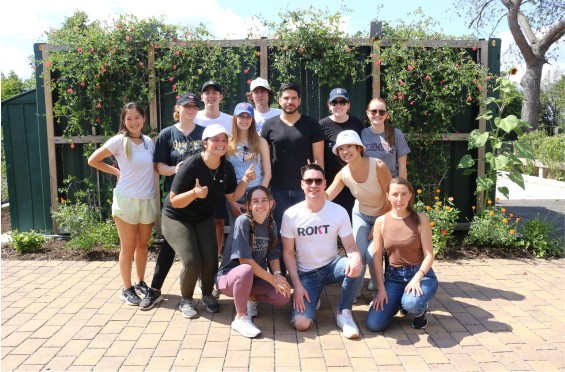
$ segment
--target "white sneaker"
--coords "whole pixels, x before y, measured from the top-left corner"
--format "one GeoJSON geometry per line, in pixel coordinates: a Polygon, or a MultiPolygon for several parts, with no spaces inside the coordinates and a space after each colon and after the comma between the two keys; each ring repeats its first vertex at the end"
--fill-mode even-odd
{"type": "Polygon", "coordinates": [[[316,310],[319,310],[321,306],[321,299],[319,299],[316,306],[316,310]]]}
{"type": "Polygon", "coordinates": [[[337,315],[336,319],[338,327],[342,330],[344,337],[351,339],[359,337],[359,330],[351,314],[351,310],[347,309],[343,309],[341,313],[337,315]]]}
{"type": "Polygon", "coordinates": [[[368,289],[369,291],[373,291],[375,288],[374,289],[374,284],[372,280],[371,279],[368,285],[368,289]]]}
{"type": "Polygon", "coordinates": [[[250,338],[253,338],[259,335],[261,332],[253,323],[251,318],[247,315],[245,315],[240,318],[235,318],[231,325],[234,330],[238,332],[243,336],[250,338]]]}
{"type": "Polygon", "coordinates": [[[247,303],[247,315],[252,318],[257,317],[258,313],[257,304],[258,306],[257,302],[250,300],[248,300],[247,303]]]}

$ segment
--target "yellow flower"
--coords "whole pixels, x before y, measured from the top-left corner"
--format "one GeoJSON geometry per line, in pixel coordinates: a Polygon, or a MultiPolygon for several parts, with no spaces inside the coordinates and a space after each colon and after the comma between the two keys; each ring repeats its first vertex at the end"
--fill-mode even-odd
{"type": "Polygon", "coordinates": [[[507,210],[504,208],[503,209],[502,207],[501,212],[506,213],[507,210]]]}
{"type": "Polygon", "coordinates": [[[431,208],[430,206],[426,206],[426,210],[428,211],[432,209],[431,208]]]}
{"type": "Polygon", "coordinates": [[[487,202],[487,204],[491,205],[492,203],[493,202],[489,199],[487,202]]]}
{"type": "Polygon", "coordinates": [[[430,224],[431,227],[434,227],[435,226],[435,222],[431,221],[430,224]]]}
{"type": "Polygon", "coordinates": [[[491,211],[490,214],[490,216],[494,216],[495,212],[494,214],[494,211],[491,211]]]}
{"type": "Polygon", "coordinates": [[[447,210],[451,210],[451,207],[449,206],[446,207],[447,210]]]}
{"type": "Polygon", "coordinates": [[[436,190],[436,193],[440,193],[441,191],[438,187],[436,190]]]}
{"type": "Polygon", "coordinates": [[[509,233],[512,235],[516,234],[515,233],[515,230],[511,229],[510,231],[509,229],[509,233]]]}
{"type": "Polygon", "coordinates": [[[472,209],[475,210],[476,208],[475,204],[474,206],[473,204],[472,209]]]}
{"type": "Polygon", "coordinates": [[[417,189],[417,193],[420,194],[422,193],[422,190],[421,189],[417,189]]]}
{"type": "Polygon", "coordinates": [[[439,200],[439,197],[437,196],[435,196],[435,200],[439,200]]]}
{"type": "Polygon", "coordinates": [[[441,203],[443,202],[439,201],[435,203],[440,206],[443,204],[441,203]]]}
{"type": "Polygon", "coordinates": [[[497,198],[494,199],[497,201],[501,200],[497,197],[497,198]]]}
{"type": "Polygon", "coordinates": [[[518,222],[522,219],[518,217],[517,217],[516,220],[516,222],[518,222]]]}
{"type": "Polygon", "coordinates": [[[502,221],[503,223],[507,223],[509,221],[505,218],[503,218],[502,221]]]}

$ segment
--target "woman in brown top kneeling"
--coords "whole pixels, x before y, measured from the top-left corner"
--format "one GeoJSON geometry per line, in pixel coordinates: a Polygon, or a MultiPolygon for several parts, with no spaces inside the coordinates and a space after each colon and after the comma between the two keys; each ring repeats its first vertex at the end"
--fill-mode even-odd
{"type": "Polygon", "coordinates": [[[373,232],[374,242],[374,253],[373,262],[377,284],[377,293],[370,307],[366,322],[370,331],[383,331],[390,323],[395,314],[401,309],[406,313],[413,315],[412,327],[418,329],[424,329],[427,325],[426,313],[428,309],[428,303],[436,293],[438,286],[438,281],[432,268],[434,260],[432,237],[432,232],[427,215],[414,211],[414,189],[408,181],[399,177],[394,177],[387,188],[387,197],[393,209],[376,220],[373,232]],[[386,250],[390,264],[383,275],[383,250],[386,250]]]}

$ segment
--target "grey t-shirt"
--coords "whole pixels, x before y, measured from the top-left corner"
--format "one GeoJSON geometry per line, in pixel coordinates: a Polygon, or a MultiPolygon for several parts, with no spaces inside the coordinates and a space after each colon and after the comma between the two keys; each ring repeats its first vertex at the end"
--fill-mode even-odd
{"type": "Polygon", "coordinates": [[[410,153],[410,150],[407,144],[404,134],[399,129],[395,128],[395,146],[391,146],[387,143],[384,132],[377,134],[373,133],[370,128],[366,128],[361,131],[361,138],[362,142],[366,147],[365,155],[371,157],[379,159],[383,161],[391,172],[393,177],[398,176],[398,164],[397,159],[410,153]]]}
{"type": "MultiPolygon", "coordinates": [[[[268,228],[269,220],[267,219],[261,224],[255,222],[254,227],[255,236],[253,247],[250,246],[250,235],[251,223],[250,218],[246,215],[240,215],[235,221],[234,226],[227,239],[220,267],[218,271],[218,276],[227,274],[232,269],[238,266],[240,258],[252,259],[267,271],[267,262],[274,259],[280,259],[281,254],[279,243],[268,252],[269,240],[268,228]]],[[[275,222],[273,220],[273,231],[277,231],[275,222]]]]}

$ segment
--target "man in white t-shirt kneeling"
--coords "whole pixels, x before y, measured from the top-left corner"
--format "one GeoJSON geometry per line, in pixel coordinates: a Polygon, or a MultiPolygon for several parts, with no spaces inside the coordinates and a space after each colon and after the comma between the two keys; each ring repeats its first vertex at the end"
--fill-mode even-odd
{"type": "Polygon", "coordinates": [[[315,320],[316,306],[325,284],[341,283],[340,299],[338,307],[337,324],[346,338],[355,338],[359,336],[359,330],[352,316],[351,310],[355,299],[355,292],[364,279],[360,276],[362,265],[359,251],[353,237],[351,224],[347,211],[342,207],[325,199],[326,180],[323,168],[317,164],[313,163],[301,167],[301,187],[305,194],[305,200],[291,207],[284,212],[282,221],[281,234],[283,249],[283,257],[294,288],[291,317],[291,322],[298,331],[307,330],[315,320]],[[347,257],[340,257],[336,241],[339,236],[347,253],[347,257]]]}

